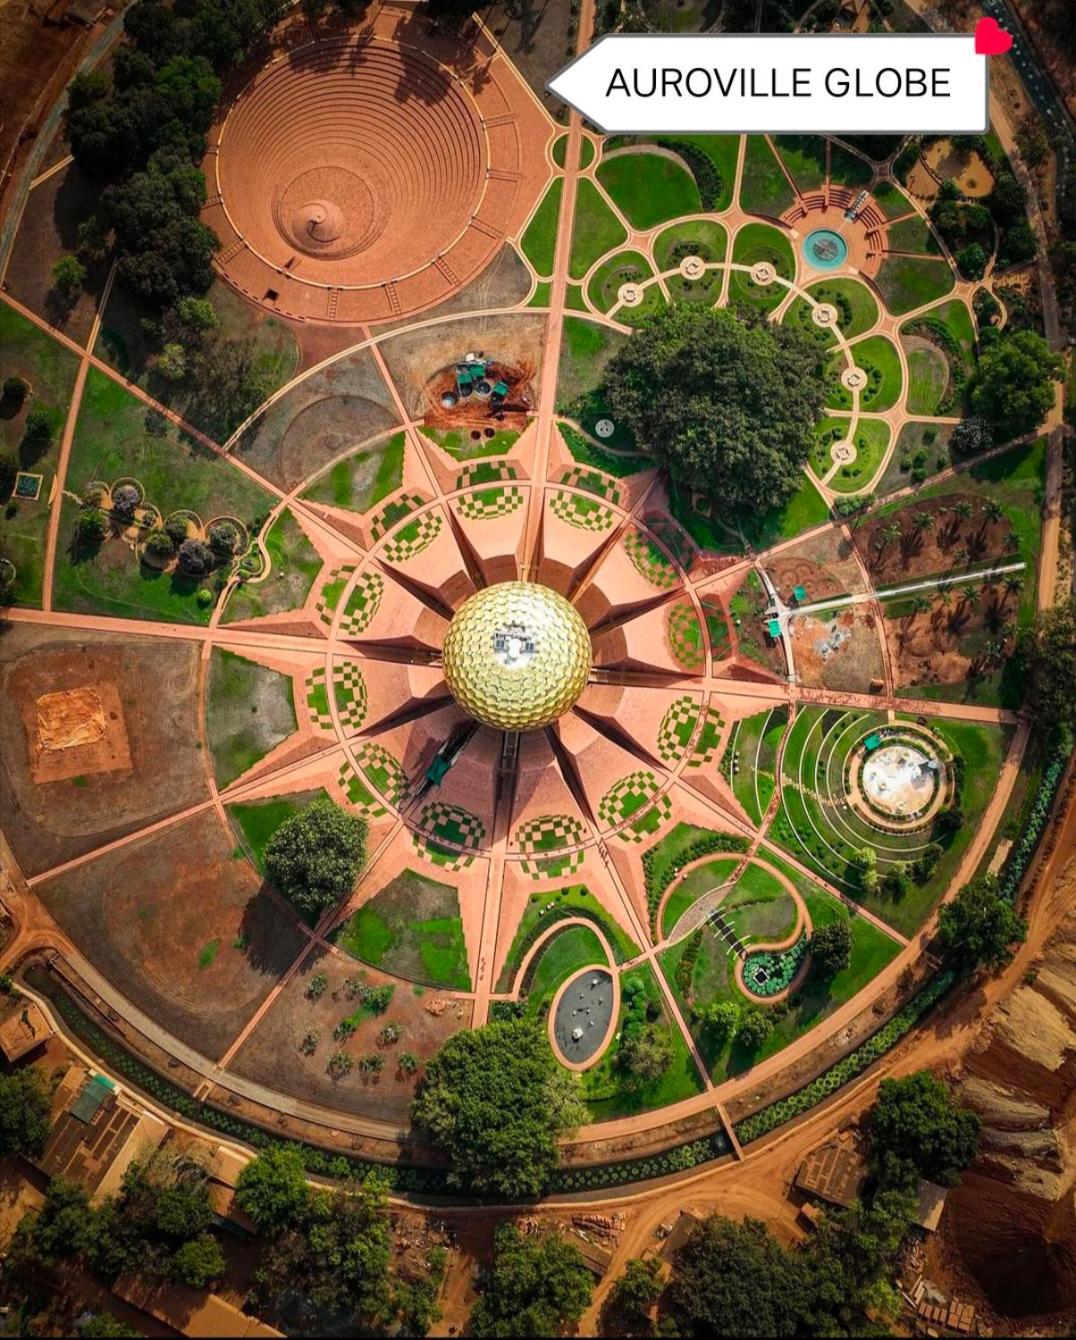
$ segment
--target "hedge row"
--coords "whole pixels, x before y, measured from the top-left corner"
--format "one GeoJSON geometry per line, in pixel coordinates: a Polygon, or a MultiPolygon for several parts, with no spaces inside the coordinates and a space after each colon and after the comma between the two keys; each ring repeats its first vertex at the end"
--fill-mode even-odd
{"type": "Polygon", "coordinates": [[[735,1125],[735,1132],[741,1146],[757,1139],[816,1105],[861,1073],[899,1042],[949,988],[957,977],[953,969],[945,969],[932,979],[880,1029],[873,1034],[853,1052],[829,1068],[804,1087],[783,1099],[768,1105],[735,1125]]]}
{"type": "Polygon", "coordinates": [[[719,1130],[708,1136],[653,1155],[617,1163],[558,1169],[552,1176],[548,1188],[549,1193],[562,1193],[595,1190],[670,1175],[728,1155],[731,1151],[729,1142],[724,1132],[719,1130]]]}
{"type": "Polygon", "coordinates": [[[1015,899],[1021,882],[1044,830],[1054,798],[1066,766],[1066,754],[1057,754],[1048,765],[1040,782],[1035,800],[1027,817],[1024,834],[1010,856],[1000,887],[1001,895],[1010,901],[1015,899]]]}

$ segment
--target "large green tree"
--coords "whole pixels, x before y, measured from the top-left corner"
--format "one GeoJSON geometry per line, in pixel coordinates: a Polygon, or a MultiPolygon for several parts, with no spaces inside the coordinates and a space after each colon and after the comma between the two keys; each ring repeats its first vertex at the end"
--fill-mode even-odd
{"type": "Polygon", "coordinates": [[[33,1155],[40,1152],[49,1133],[49,1094],[47,1085],[37,1069],[25,1068],[9,1074],[0,1074],[0,1156],[15,1154],[33,1155]]]}
{"type": "Polygon", "coordinates": [[[939,935],[947,960],[964,969],[971,970],[981,965],[993,968],[1002,966],[1011,956],[1011,945],[1024,939],[1026,925],[1015,912],[1010,901],[1001,896],[997,877],[989,873],[964,886],[953,900],[942,907],[939,914],[939,935]]]}
{"type": "Polygon", "coordinates": [[[511,1020],[453,1034],[429,1063],[412,1108],[413,1120],[420,1130],[451,1159],[450,1180],[457,1187],[511,1197],[539,1196],[556,1161],[556,1138],[585,1120],[576,1078],[558,1066],[542,1033],[528,1020],[511,1020]]]}
{"type": "Polygon", "coordinates": [[[315,915],[332,906],[352,890],[365,857],[366,821],[348,813],[326,796],[316,800],[283,822],[267,843],[265,858],[266,871],[270,881],[302,911],[315,915]]]}
{"type": "Polygon", "coordinates": [[[740,509],[758,513],[784,503],[802,483],[802,469],[812,442],[812,426],[819,417],[825,398],[825,385],[816,344],[798,328],[770,324],[756,315],[677,303],[650,318],[612,358],[605,371],[602,393],[613,417],[632,432],[639,449],[667,468],[673,479],[719,499],[728,514],[740,509]]]}
{"type": "Polygon", "coordinates": [[[679,1334],[686,1336],[754,1336],[787,1337],[796,1335],[810,1307],[807,1275],[801,1258],[784,1250],[770,1235],[763,1221],[748,1218],[739,1223],[714,1214],[697,1226],[676,1258],[668,1296],[670,1309],[679,1334]]]}
{"type": "Polygon", "coordinates": [[[296,1147],[275,1145],[260,1153],[243,1168],[237,1181],[236,1203],[264,1235],[273,1236],[301,1221],[307,1213],[310,1195],[302,1155],[296,1147]]]}
{"type": "Polygon", "coordinates": [[[1029,690],[1026,702],[1038,725],[1047,736],[1061,741],[1067,752],[1076,733],[1076,693],[1072,690],[1076,680],[1076,597],[1070,596],[1066,601],[1040,614],[1033,630],[1022,640],[1021,649],[1028,672],[1029,690]]]}
{"type": "Polygon", "coordinates": [[[1035,331],[1020,330],[1004,334],[989,348],[984,351],[971,387],[970,398],[973,411],[988,420],[1003,437],[1010,438],[1038,429],[1054,401],[1054,382],[1063,379],[1064,362],[1035,331]]]}
{"type": "Polygon", "coordinates": [[[926,1070],[902,1078],[882,1080],[870,1121],[870,1156],[873,1169],[883,1184],[903,1185],[920,1176],[950,1186],[974,1157],[978,1146],[980,1120],[975,1112],[955,1102],[948,1087],[926,1070]]]}
{"type": "Polygon", "coordinates": [[[578,1248],[554,1230],[525,1236],[513,1225],[503,1225],[496,1231],[494,1259],[483,1278],[481,1295],[471,1314],[470,1333],[477,1337],[548,1337],[560,1335],[577,1323],[591,1298],[592,1278],[578,1248]]]}

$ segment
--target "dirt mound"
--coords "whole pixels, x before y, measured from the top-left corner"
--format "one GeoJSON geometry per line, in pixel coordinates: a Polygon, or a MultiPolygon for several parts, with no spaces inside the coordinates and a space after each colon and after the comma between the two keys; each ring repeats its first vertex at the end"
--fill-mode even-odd
{"type": "Polygon", "coordinates": [[[78,689],[49,693],[39,697],[36,704],[37,718],[37,738],[39,746],[46,751],[60,750],[94,743],[103,737],[107,728],[107,717],[99,693],[92,686],[78,689]]]}
{"type": "MultiPolygon", "coordinates": [[[[953,1249],[994,1308],[1002,1315],[1024,1317],[1076,1310],[1076,911],[1073,907],[1047,946],[1038,969],[994,1009],[984,1024],[960,1086],[961,1098],[979,1112],[983,1122],[980,1152],[974,1165],[950,1194],[944,1227],[945,1245],[953,1249]]],[[[1076,894],[1076,861],[1070,863],[1062,878],[1076,894]]]]}

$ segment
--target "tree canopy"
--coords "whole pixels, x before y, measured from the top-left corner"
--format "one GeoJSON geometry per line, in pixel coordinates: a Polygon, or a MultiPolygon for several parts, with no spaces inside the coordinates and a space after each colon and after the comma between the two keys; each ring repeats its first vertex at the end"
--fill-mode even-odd
{"type": "Polygon", "coordinates": [[[250,1218],[262,1234],[273,1235],[279,1233],[300,1220],[306,1212],[309,1194],[302,1154],[296,1147],[277,1145],[263,1151],[243,1168],[237,1180],[236,1203],[250,1218]]]}
{"type": "Polygon", "coordinates": [[[802,469],[813,441],[811,429],[822,411],[826,390],[817,347],[809,337],[794,327],[770,324],[756,315],[677,303],[649,318],[611,360],[606,369],[601,393],[613,417],[632,433],[639,449],[667,468],[673,480],[720,499],[724,508],[761,512],[785,503],[802,483],[802,469]]]}
{"type": "Polygon", "coordinates": [[[558,1066],[542,1033],[528,1020],[492,1022],[479,1029],[461,1031],[448,1039],[429,1063],[412,1107],[413,1122],[451,1159],[450,1180],[456,1187],[512,1197],[539,1196],[556,1161],[556,1139],[585,1119],[575,1078],[558,1066]]]}
{"type": "Polygon", "coordinates": [[[25,1068],[9,1074],[0,1074],[0,1156],[19,1154],[33,1155],[40,1152],[49,1133],[49,1094],[47,1086],[39,1071],[32,1068],[25,1068]]]}
{"type": "Polygon", "coordinates": [[[1053,403],[1054,393],[1053,381],[1060,380],[1064,372],[1063,361],[1036,332],[1024,329],[1005,333],[983,353],[971,387],[970,398],[974,412],[988,420],[1004,437],[1011,438],[1036,429],[1043,421],[1053,403]]]}
{"type": "Polygon", "coordinates": [[[325,796],[316,800],[281,824],[267,844],[265,859],[267,875],[278,890],[293,901],[301,911],[316,915],[337,902],[352,890],[365,857],[366,821],[348,813],[325,796]]]}
{"type": "Polygon", "coordinates": [[[993,968],[1002,966],[1011,956],[1010,946],[1024,938],[1026,928],[1008,900],[1001,896],[997,876],[988,874],[963,887],[952,901],[943,905],[939,913],[939,934],[947,960],[962,968],[970,970],[981,965],[993,968]]]}
{"type": "Polygon", "coordinates": [[[578,1321],[590,1300],[593,1280],[578,1248],[554,1230],[524,1236],[514,1225],[502,1225],[496,1230],[494,1260],[483,1276],[480,1297],[470,1316],[470,1333],[477,1337],[556,1337],[578,1321]]]}
{"type": "Polygon", "coordinates": [[[1068,600],[1040,614],[1033,630],[1022,640],[1021,649],[1027,668],[1029,681],[1028,706],[1036,721],[1047,736],[1063,739],[1071,749],[1071,740],[1076,734],[1076,694],[1072,693],[1076,680],[1076,597],[1070,596],[1068,600]]]}
{"type": "Polygon", "coordinates": [[[960,1173],[974,1158],[978,1145],[980,1122],[977,1113],[954,1102],[948,1087],[926,1070],[901,1078],[882,1080],[870,1121],[870,1157],[874,1172],[883,1184],[904,1185],[921,1176],[945,1185],[954,1185],[960,1173]]]}
{"type": "Polygon", "coordinates": [[[809,947],[813,969],[821,977],[832,977],[850,965],[853,947],[853,934],[847,921],[834,921],[819,928],[810,938],[809,947]]]}

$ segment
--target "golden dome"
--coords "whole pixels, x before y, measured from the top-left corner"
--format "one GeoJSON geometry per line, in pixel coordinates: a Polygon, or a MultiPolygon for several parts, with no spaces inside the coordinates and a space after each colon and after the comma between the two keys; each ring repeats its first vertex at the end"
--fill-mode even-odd
{"type": "Polygon", "coordinates": [[[559,718],[575,701],[586,684],[591,664],[591,643],[584,621],[566,599],[550,589],[533,583],[505,582],[476,592],[455,613],[444,640],[443,667],[449,690],[462,708],[481,722],[502,730],[526,730],[544,726],[559,718]]]}

